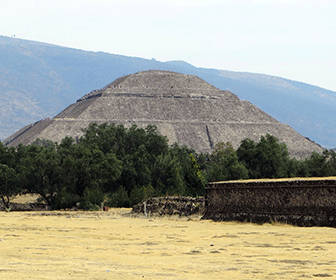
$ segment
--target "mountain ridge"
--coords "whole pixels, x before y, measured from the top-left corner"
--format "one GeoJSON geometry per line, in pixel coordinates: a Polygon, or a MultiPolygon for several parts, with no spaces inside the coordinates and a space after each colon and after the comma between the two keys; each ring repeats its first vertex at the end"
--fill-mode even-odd
{"type": "Polygon", "coordinates": [[[241,99],[249,101],[280,121],[288,124],[303,135],[326,147],[335,147],[336,131],[336,120],[333,116],[336,105],[336,92],[304,83],[269,75],[246,72],[231,71],[196,67],[184,61],[173,61],[161,62],[154,59],[146,59],[102,52],[87,51],[44,43],[0,36],[0,116],[2,120],[0,127],[0,138],[3,139],[25,125],[36,121],[40,119],[53,116],[64,107],[72,103],[86,93],[106,85],[118,77],[146,70],[165,70],[188,74],[196,75],[220,89],[232,91],[241,99]]]}

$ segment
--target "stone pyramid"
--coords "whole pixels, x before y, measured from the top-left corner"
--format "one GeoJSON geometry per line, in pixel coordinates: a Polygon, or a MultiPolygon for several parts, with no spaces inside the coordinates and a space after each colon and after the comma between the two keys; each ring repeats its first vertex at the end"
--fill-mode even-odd
{"type": "Polygon", "coordinates": [[[247,101],[241,100],[231,92],[218,89],[195,76],[165,71],[144,71],[119,78],[102,89],[93,91],[87,94],[68,107],[52,119],[45,119],[25,127],[6,139],[4,143],[10,146],[32,143],[36,138],[47,139],[58,142],[66,136],[78,137],[82,135],[82,129],[94,122],[99,124],[107,122],[121,124],[128,126],[135,124],[142,127],[152,124],[156,125],[161,133],[167,136],[171,144],[175,142],[189,146],[199,152],[210,152],[217,142],[231,142],[236,149],[244,138],[249,138],[256,141],[263,135],[267,133],[275,136],[281,141],[286,143],[291,155],[300,158],[310,155],[312,151],[322,152],[321,147],[298,133],[290,127],[279,122],[247,101]]]}

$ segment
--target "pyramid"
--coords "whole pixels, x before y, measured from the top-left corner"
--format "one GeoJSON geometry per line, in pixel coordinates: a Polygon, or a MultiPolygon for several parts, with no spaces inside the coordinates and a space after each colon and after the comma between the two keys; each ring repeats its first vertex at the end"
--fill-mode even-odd
{"type": "Polygon", "coordinates": [[[145,127],[150,124],[156,125],[161,134],[167,136],[171,144],[175,142],[192,148],[199,152],[210,152],[218,142],[231,142],[234,148],[238,147],[241,141],[247,137],[257,142],[261,136],[268,133],[278,138],[281,142],[285,142],[291,155],[300,158],[308,157],[313,151],[322,152],[321,147],[298,133],[289,126],[279,122],[249,102],[241,100],[231,92],[220,90],[195,76],[165,71],[144,71],[119,78],[102,89],[92,91],[81,98],[53,118],[45,119],[25,127],[6,139],[4,143],[10,146],[15,146],[19,144],[29,144],[38,138],[47,139],[58,142],[66,136],[79,137],[83,134],[82,130],[92,123],[114,123],[128,126],[135,124],[140,127],[145,127]]]}

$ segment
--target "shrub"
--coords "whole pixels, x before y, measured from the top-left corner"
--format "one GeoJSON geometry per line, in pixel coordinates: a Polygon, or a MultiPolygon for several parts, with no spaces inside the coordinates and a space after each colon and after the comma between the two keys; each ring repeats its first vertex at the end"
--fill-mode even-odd
{"type": "Polygon", "coordinates": [[[129,207],[130,203],[129,204],[129,199],[128,194],[126,190],[123,186],[121,186],[114,192],[108,195],[107,200],[105,204],[110,207],[129,207]]]}

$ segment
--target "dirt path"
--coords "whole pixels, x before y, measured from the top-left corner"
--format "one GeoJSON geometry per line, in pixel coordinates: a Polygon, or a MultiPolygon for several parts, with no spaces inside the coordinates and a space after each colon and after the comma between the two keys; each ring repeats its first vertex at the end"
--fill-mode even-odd
{"type": "Polygon", "coordinates": [[[209,221],[201,221],[197,218],[157,217],[152,218],[134,217],[127,215],[130,209],[113,209],[108,212],[60,212],[0,213],[0,279],[126,279],[290,279],[336,279],[336,228],[302,228],[284,225],[262,225],[231,223],[220,223],[209,221]]]}

